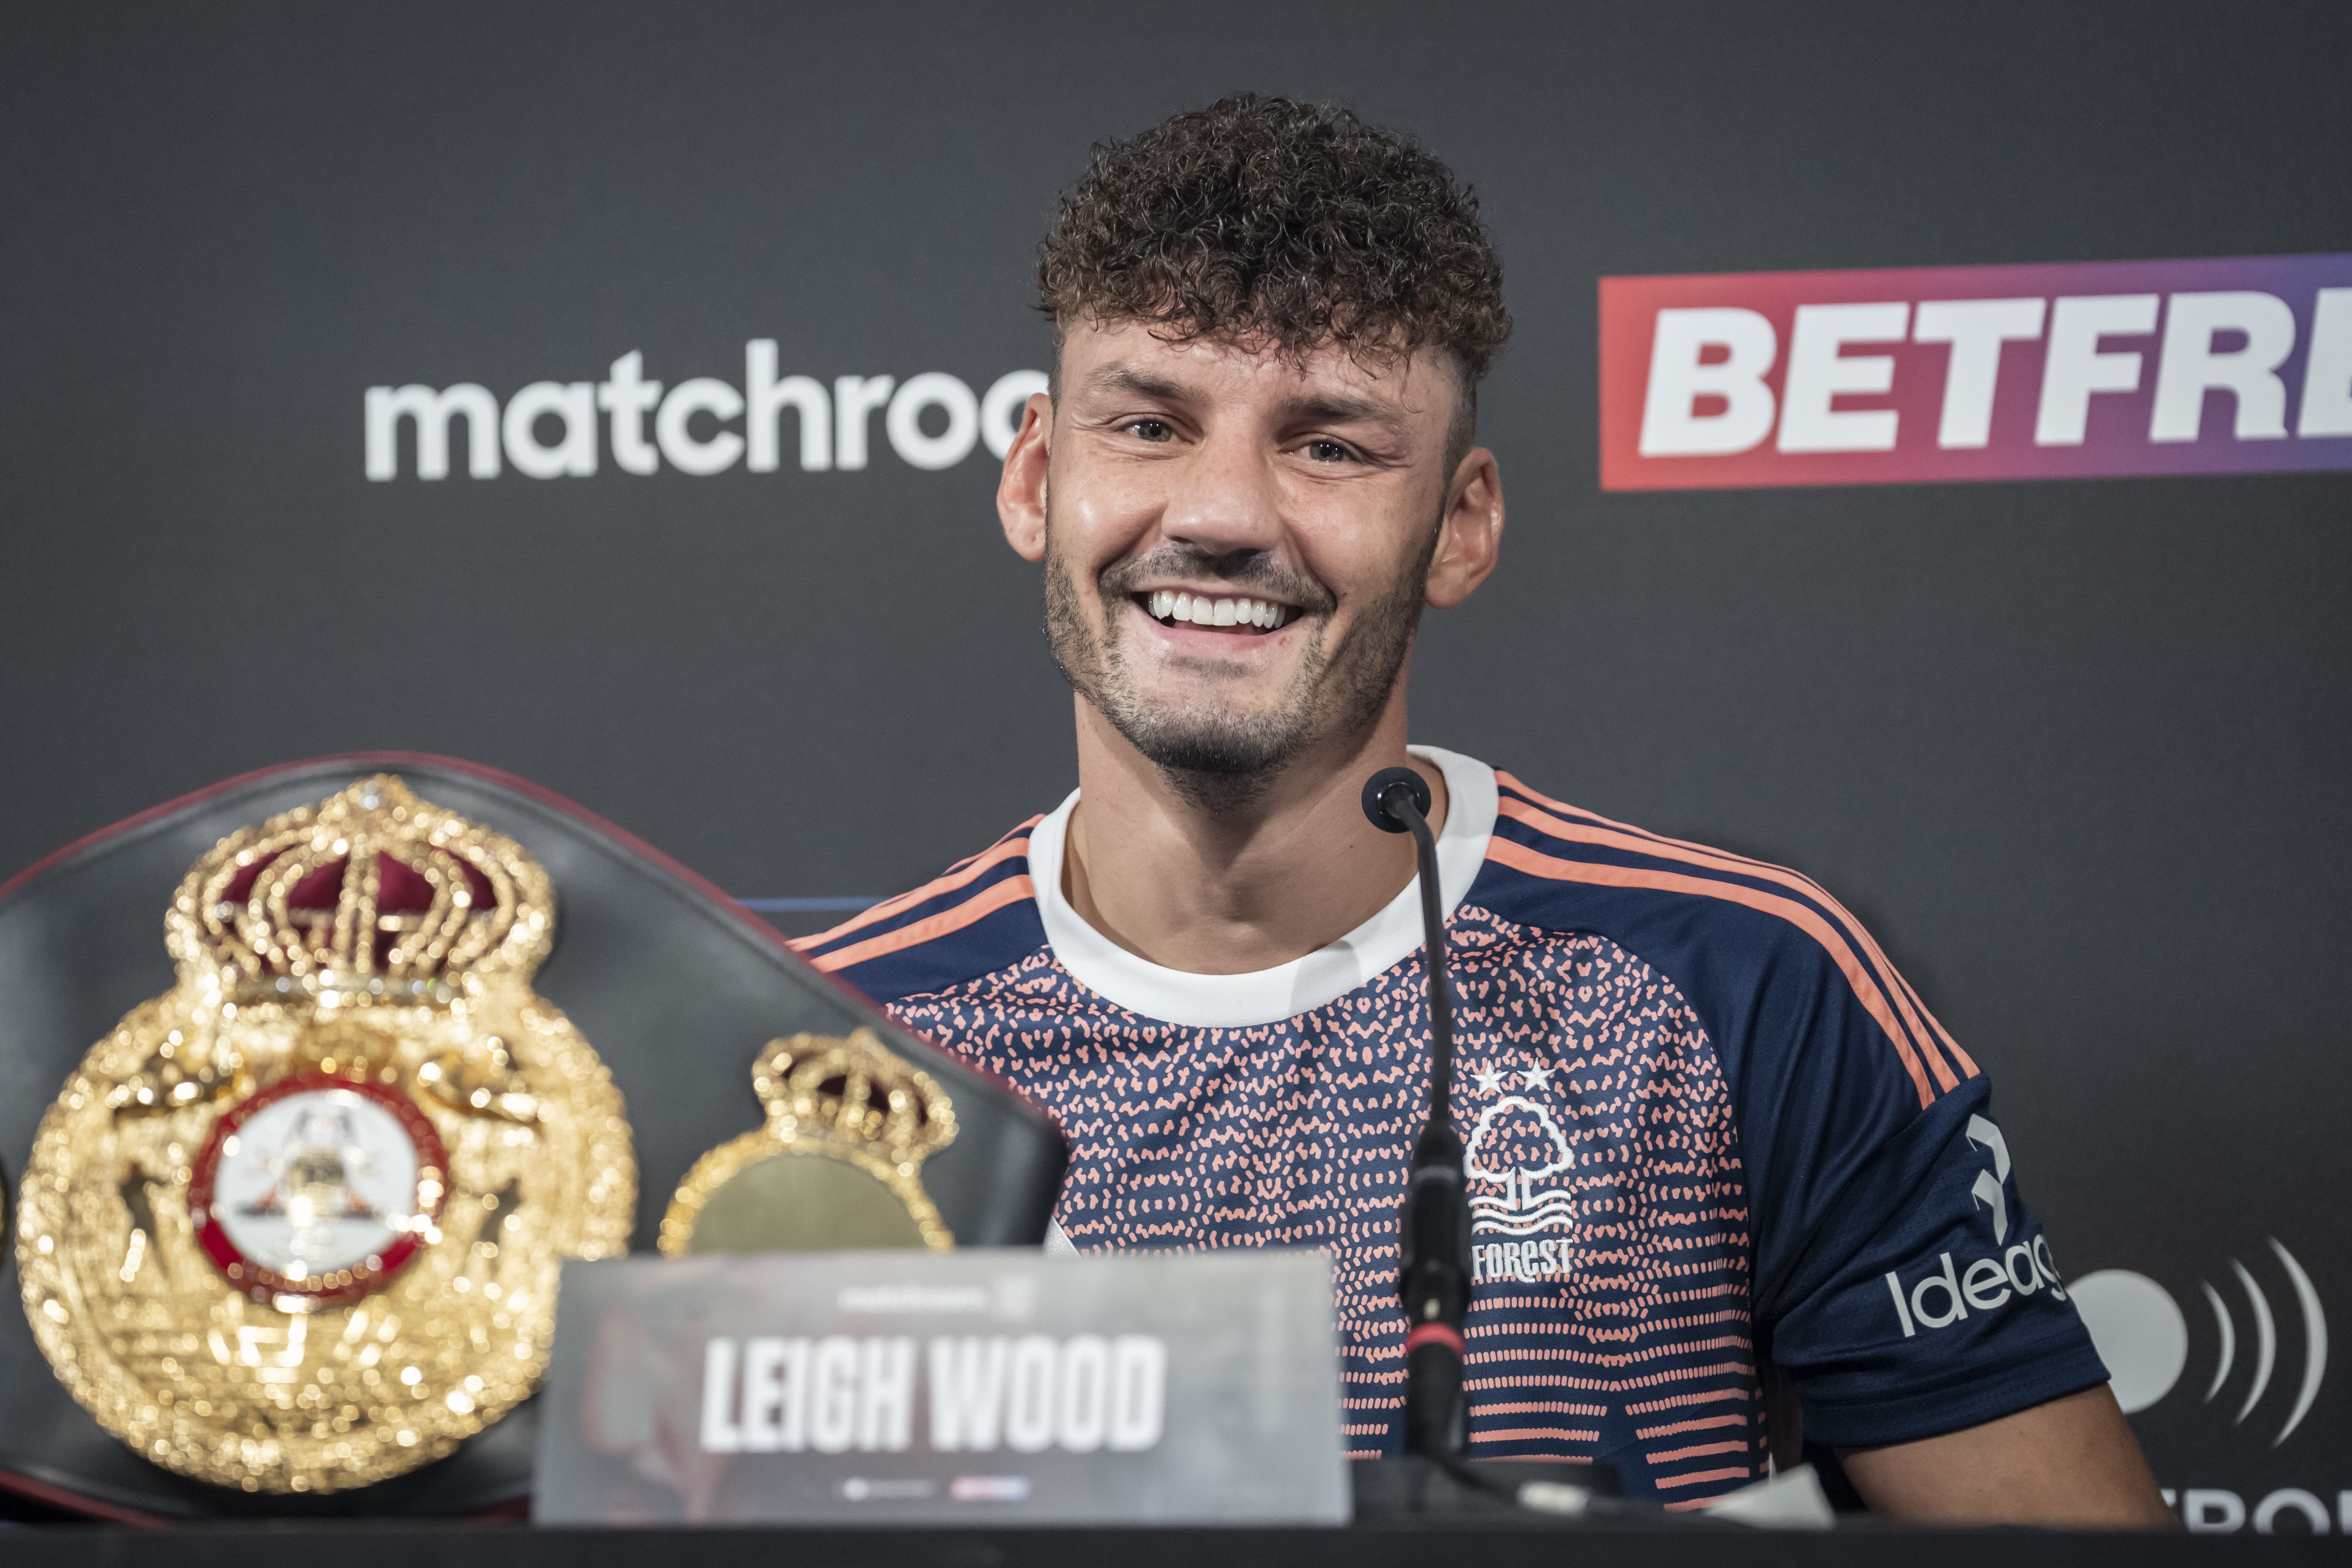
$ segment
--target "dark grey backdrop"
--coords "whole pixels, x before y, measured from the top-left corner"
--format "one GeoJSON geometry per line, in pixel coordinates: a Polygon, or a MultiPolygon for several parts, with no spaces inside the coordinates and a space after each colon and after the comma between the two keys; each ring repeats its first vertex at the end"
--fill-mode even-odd
{"type": "Polygon", "coordinates": [[[2302,1321],[2263,1237],[2281,1237],[2352,1325],[2344,905],[2352,482],[2346,475],[1610,496],[1596,488],[1594,288],[1602,274],[2241,255],[2352,249],[2345,6],[1273,5],[1249,5],[12,7],[0,21],[0,702],[7,751],[0,869],[171,795],[259,764],[352,748],[437,750],[517,771],[609,816],[742,896],[896,891],[1060,797],[1072,781],[1067,699],[1042,652],[1033,576],[997,537],[986,454],[933,474],[878,453],[866,471],[593,478],[366,481],[362,395],[373,384],[593,380],[632,348],[657,378],[741,377],[744,339],[777,338],[784,368],[822,376],[949,370],[977,387],[1045,353],[1025,279],[1041,224],[1093,141],[1239,87],[1334,97],[1421,134],[1478,187],[1504,252],[1518,333],[1485,394],[1512,510],[1504,570],[1469,607],[1429,625],[1414,689],[1418,736],[1486,757],[1595,810],[1803,868],[1853,907],[1997,1082],[2002,1122],[2071,1272],[2126,1268],[2158,1279],[2189,1314],[2190,1361],[2175,1392],[2137,1420],[2168,1486],[2336,1493],[2352,1486],[2352,1405],[2332,1373],[2302,1429],[2273,1449],[2305,1360],[2302,1321]],[[2280,1314],[2279,1372],[2242,1426],[2251,1331],[2229,1258],[2245,1259],[2280,1314]],[[2200,1402],[2218,1352],[2200,1278],[2239,1301],[2240,1367],[2219,1400],[2200,1402]]]}

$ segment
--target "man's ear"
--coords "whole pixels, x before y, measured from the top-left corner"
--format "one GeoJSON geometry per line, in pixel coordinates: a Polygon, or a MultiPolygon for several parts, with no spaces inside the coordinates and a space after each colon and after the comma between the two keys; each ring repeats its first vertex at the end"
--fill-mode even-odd
{"type": "Polygon", "coordinates": [[[1024,406],[1022,425],[1006,454],[997,493],[997,506],[1005,538],[1017,554],[1033,563],[1042,560],[1045,551],[1045,525],[1050,444],[1054,407],[1049,394],[1033,394],[1024,406]]]}
{"type": "Polygon", "coordinates": [[[1475,447],[1463,457],[1450,483],[1437,547],[1432,560],[1426,593],[1427,603],[1433,607],[1451,608],[1465,600],[1495,569],[1506,514],[1496,458],[1489,449],[1475,447]]]}

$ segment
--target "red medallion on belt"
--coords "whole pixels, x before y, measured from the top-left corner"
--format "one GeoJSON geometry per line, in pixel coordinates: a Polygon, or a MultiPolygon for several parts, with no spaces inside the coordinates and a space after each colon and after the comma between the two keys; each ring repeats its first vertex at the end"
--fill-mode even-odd
{"type": "Polygon", "coordinates": [[[202,1249],[241,1292],[286,1310],[302,1310],[352,1300],[382,1288],[425,1243],[436,1239],[447,1186],[446,1152],[430,1121],[406,1095],[373,1084],[313,1071],[279,1079],[223,1114],[193,1169],[188,1193],[189,1216],[202,1249]]]}

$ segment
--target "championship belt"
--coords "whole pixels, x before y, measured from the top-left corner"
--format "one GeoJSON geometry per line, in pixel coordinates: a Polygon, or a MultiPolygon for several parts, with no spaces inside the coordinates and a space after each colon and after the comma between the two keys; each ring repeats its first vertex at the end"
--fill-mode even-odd
{"type": "Polygon", "coordinates": [[[625,1252],[635,1204],[635,1167],[621,1097],[588,1041],[530,984],[553,938],[554,900],[546,872],[513,841],[420,799],[394,776],[379,775],[222,839],[183,879],[164,921],[179,984],[135,1009],[91,1049],[44,1119],[27,1165],[16,1248],[26,1307],[42,1350],[73,1396],[109,1431],[156,1465],[242,1491],[323,1492],[369,1485],[445,1456],[532,1393],[547,1359],[561,1260],[625,1252]]]}
{"type": "Polygon", "coordinates": [[[79,1511],[139,1522],[207,1516],[445,1515],[517,1508],[529,1494],[540,1408],[526,1394],[544,1357],[557,1259],[622,1252],[823,1246],[1034,1246],[1044,1237],[1066,1153],[1043,1114],[812,968],[740,904],[610,824],[520,779],[446,758],[383,753],[291,763],[205,790],[92,835],[0,887],[0,1164],[18,1173],[21,1313],[0,1312],[0,1485],[79,1511]]]}

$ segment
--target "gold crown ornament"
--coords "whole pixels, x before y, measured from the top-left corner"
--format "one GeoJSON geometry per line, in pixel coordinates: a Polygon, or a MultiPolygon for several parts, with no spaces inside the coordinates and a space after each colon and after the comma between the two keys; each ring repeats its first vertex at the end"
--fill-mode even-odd
{"type": "Polygon", "coordinates": [[[247,1491],[322,1492],[369,1485],[446,1455],[532,1393],[548,1356],[560,1260],[625,1253],[635,1205],[635,1166],[622,1099],[588,1042],[530,984],[552,942],[554,902],[547,874],[516,843],[422,800],[394,776],[381,775],[226,837],[188,872],[165,917],[177,984],[133,1010],[89,1052],[44,1118],[21,1186],[16,1249],[26,1308],[43,1352],[75,1398],[133,1450],[173,1471],[247,1491]]]}
{"type": "Polygon", "coordinates": [[[664,1254],[876,1247],[952,1248],[953,1238],[919,1178],[922,1161],[954,1140],[956,1129],[952,1101],[931,1078],[888,1051],[867,1027],[845,1038],[803,1034],[770,1042],[752,1067],[753,1089],[767,1109],[765,1125],[706,1152],[684,1177],[663,1218],[657,1245],[664,1254]]]}

